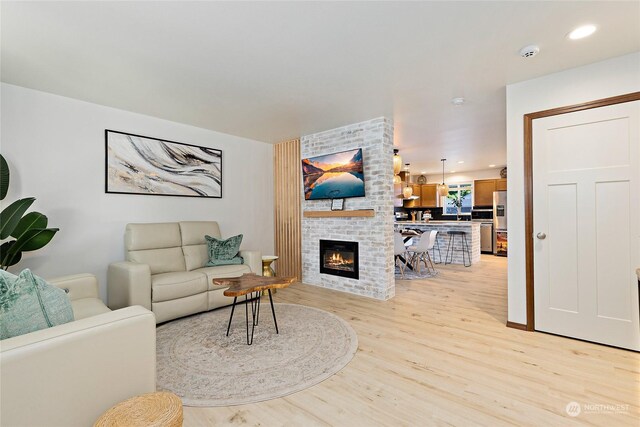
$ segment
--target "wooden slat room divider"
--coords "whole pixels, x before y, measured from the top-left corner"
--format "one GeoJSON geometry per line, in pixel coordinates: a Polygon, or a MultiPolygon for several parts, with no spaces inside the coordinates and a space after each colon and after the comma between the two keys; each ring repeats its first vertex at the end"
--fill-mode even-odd
{"type": "Polygon", "coordinates": [[[275,203],[275,254],[280,257],[276,263],[277,276],[294,276],[301,281],[302,275],[301,232],[301,173],[300,140],[296,139],[279,143],[274,146],[274,181],[275,187],[274,191],[275,203]]]}

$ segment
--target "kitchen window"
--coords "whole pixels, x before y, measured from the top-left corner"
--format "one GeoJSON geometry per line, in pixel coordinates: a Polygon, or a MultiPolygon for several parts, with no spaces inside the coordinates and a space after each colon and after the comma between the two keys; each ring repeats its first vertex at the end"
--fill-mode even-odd
{"type": "MultiPolygon", "coordinates": [[[[461,215],[470,215],[472,206],[472,183],[460,183],[458,184],[449,184],[449,195],[458,198],[462,200],[461,215]]],[[[444,201],[443,206],[444,207],[443,212],[444,215],[457,215],[458,210],[451,197],[443,197],[444,201]]]]}

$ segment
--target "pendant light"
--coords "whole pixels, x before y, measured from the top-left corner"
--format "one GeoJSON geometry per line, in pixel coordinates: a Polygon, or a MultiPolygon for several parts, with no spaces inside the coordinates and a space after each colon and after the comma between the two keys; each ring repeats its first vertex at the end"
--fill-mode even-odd
{"type": "Polygon", "coordinates": [[[402,160],[399,154],[398,155],[399,150],[398,149],[394,149],[393,163],[394,175],[393,183],[396,184],[400,184],[401,182],[401,178],[399,174],[401,170],[402,164],[402,160]]]}
{"type": "Polygon", "coordinates": [[[442,184],[439,184],[437,188],[437,192],[439,196],[443,197],[448,195],[449,191],[449,187],[445,184],[444,171],[445,165],[445,161],[448,159],[441,159],[443,172],[442,173],[442,184]]]}
{"type": "Polygon", "coordinates": [[[409,168],[410,164],[408,162],[405,166],[406,187],[403,190],[403,195],[405,199],[409,199],[413,194],[413,188],[409,186],[409,182],[410,178],[409,168]]]}

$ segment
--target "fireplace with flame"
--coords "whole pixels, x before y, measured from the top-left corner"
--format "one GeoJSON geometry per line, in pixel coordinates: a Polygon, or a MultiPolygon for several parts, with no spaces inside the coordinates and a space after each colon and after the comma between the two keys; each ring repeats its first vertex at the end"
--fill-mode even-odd
{"type": "Polygon", "coordinates": [[[359,279],[358,248],[358,242],[325,240],[320,240],[320,273],[328,274],[356,279],[359,279]]]}

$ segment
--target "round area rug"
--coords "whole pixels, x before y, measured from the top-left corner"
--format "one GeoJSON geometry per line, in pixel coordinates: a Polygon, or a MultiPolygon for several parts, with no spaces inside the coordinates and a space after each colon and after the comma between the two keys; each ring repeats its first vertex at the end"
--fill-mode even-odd
{"type": "MultiPolygon", "coordinates": [[[[357,350],[358,342],[356,333],[346,321],[326,311],[300,305],[288,304],[274,304],[280,333],[276,334],[268,299],[264,298],[261,304],[259,324],[255,327],[253,345],[247,345],[244,303],[237,304],[229,336],[225,336],[231,307],[220,309],[172,321],[157,328],[157,388],[178,394],[186,406],[225,406],[252,403],[280,397],[299,391],[319,383],[335,374],[349,362],[357,350]]],[[[249,307],[249,320],[251,320],[251,307],[249,307]]]]}

